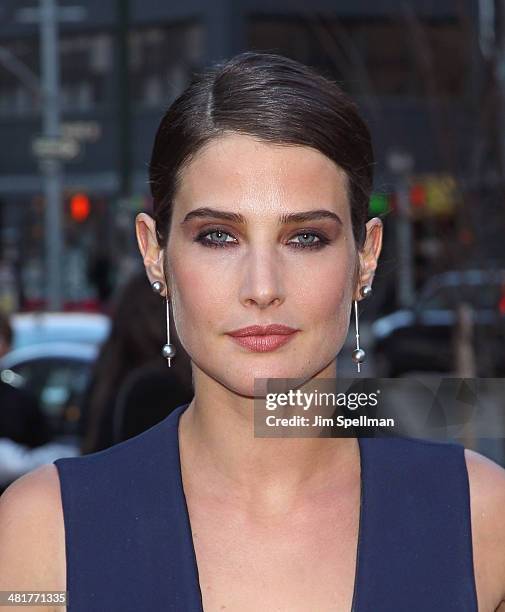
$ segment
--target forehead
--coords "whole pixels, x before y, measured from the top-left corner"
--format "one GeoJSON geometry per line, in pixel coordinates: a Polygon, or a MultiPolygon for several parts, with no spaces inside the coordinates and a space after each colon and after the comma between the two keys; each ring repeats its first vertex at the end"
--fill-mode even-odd
{"type": "Polygon", "coordinates": [[[283,205],[291,210],[313,208],[323,205],[344,212],[347,207],[347,178],[345,172],[330,159],[319,151],[310,147],[295,145],[279,145],[258,140],[252,136],[237,134],[227,134],[209,142],[195,156],[181,174],[181,182],[176,198],[181,214],[199,203],[252,207],[260,201],[263,207],[270,205],[283,205]]]}

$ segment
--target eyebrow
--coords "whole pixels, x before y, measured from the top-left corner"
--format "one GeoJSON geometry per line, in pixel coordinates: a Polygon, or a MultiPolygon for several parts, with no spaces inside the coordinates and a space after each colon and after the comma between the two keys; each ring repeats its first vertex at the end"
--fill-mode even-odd
{"type": "MultiPolygon", "coordinates": [[[[328,218],[336,221],[340,226],[344,226],[341,219],[336,213],[326,209],[320,209],[303,212],[291,213],[285,213],[279,216],[279,224],[301,223],[328,218]]],[[[223,211],[207,207],[201,207],[191,211],[186,215],[181,223],[181,226],[194,218],[205,218],[209,217],[239,224],[246,224],[246,220],[244,216],[239,213],[235,213],[227,211],[223,211]]]]}

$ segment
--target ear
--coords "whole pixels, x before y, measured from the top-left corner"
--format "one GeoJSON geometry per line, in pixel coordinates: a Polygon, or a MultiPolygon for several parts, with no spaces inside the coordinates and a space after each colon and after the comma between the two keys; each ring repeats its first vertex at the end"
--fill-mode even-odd
{"type": "Polygon", "coordinates": [[[353,299],[358,301],[363,299],[360,292],[361,287],[365,285],[372,285],[380,254],[382,248],[383,230],[383,223],[378,217],[374,217],[367,222],[366,227],[366,237],[363,249],[359,251],[360,265],[360,272],[358,278],[358,285],[355,290],[353,299]]]}
{"type": "Polygon", "coordinates": [[[139,213],[135,219],[135,225],[136,237],[148,278],[151,284],[155,281],[161,281],[163,289],[160,295],[167,295],[166,279],[164,273],[163,250],[159,245],[157,239],[155,221],[151,216],[146,213],[139,213]]]}

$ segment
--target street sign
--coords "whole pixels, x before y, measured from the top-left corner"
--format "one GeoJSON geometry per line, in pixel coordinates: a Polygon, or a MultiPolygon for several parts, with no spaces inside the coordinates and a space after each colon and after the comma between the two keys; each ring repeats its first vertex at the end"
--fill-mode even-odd
{"type": "Polygon", "coordinates": [[[101,125],[96,121],[73,121],[71,122],[63,122],[61,125],[61,130],[64,137],[74,139],[83,142],[85,141],[90,142],[96,142],[101,136],[101,125]]]}
{"type": "Polygon", "coordinates": [[[72,138],[60,137],[53,137],[41,136],[33,139],[32,142],[32,153],[37,157],[41,159],[54,159],[66,161],[73,159],[79,155],[80,151],[80,146],[78,141],[72,138]]]}
{"type": "MultiPolygon", "coordinates": [[[[69,6],[67,7],[61,7],[58,9],[57,16],[60,21],[73,22],[82,22],[87,16],[87,11],[84,7],[78,6],[69,6]]],[[[18,10],[15,19],[21,23],[35,23],[41,21],[41,9],[37,7],[26,7],[18,10]]]]}

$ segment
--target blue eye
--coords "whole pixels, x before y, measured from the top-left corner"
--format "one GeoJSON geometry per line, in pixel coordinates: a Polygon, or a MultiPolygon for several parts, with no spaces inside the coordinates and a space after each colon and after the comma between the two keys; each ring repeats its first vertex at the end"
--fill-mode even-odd
{"type": "Polygon", "coordinates": [[[300,248],[305,249],[307,248],[312,249],[316,249],[320,248],[329,242],[325,237],[319,235],[311,232],[305,232],[303,233],[299,233],[294,237],[302,237],[306,240],[306,237],[310,237],[318,240],[312,240],[308,242],[300,242],[290,243],[296,248],[300,248]]]}
{"type": "Polygon", "coordinates": [[[213,234],[224,236],[232,236],[229,233],[219,229],[209,230],[198,235],[195,240],[205,246],[220,248],[221,247],[227,248],[231,241],[223,240],[209,240],[205,238],[213,234]]]}
{"type": "MultiPolygon", "coordinates": [[[[228,232],[216,228],[201,233],[194,239],[205,247],[216,248],[228,248],[237,245],[236,239],[228,232]],[[217,239],[209,239],[208,236],[214,235],[218,237],[217,239]],[[226,240],[226,236],[233,238],[233,240],[226,240]]],[[[314,250],[321,249],[331,241],[328,238],[318,233],[310,232],[300,232],[293,237],[302,237],[302,241],[296,242],[288,242],[287,244],[293,248],[305,250],[309,249],[314,250]],[[308,236],[309,240],[305,242],[308,236]]]]}

